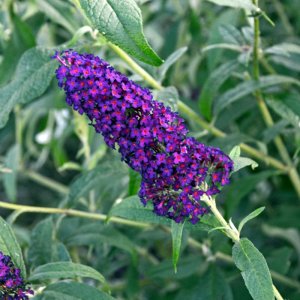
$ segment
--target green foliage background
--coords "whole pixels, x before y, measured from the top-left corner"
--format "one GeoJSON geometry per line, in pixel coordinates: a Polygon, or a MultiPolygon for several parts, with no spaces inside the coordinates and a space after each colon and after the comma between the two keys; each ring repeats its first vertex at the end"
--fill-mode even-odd
{"type": "MultiPolygon", "coordinates": [[[[160,0],[121,1],[3,0],[0,4],[0,212],[5,221],[0,221],[0,250],[12,255],[23,253],[24,261],[17,255],[14,260],[37,291],[42,285],[46,290],[37,292],[34,299],[201,299],[253,299],[272,299],[265,289],[257,287],[257,295],[248,292],[239,270],[247,267],[242,254],[243,246],[256,259],[261,256],[247,239],[234,246],[233,257],[238,268],[234,264],[232,258],[232,242],[219,230],[209,231],[219,225],[213,217],[206,217],[198,225],[185,224],[184,228],[177,228],[170,221],[154,216],[150,207],[143,208],[137,196],[140,178],[119,160],[118,154],[108,149],[100,136],[95,134],[85,118],[72,112],[64,103],[64,96],[53,79],[57,63],[49,58],[55,50],[69,48],[97,54],[115,67],[143,85],[152,88],[156,99],[163,101],[185,117],[192,135],[202,142],[219,147],[228,154],[234,146],[240,145],[244,159],[237,155],[236,163],[241,167],[247,166],[232,176],[232,182],[216,200],[226,219],[238,224],[247,214],[264,205],[265,211],[245,225],[240,236],[249,238],[264,256],[271,271],[273,282],[287,300],[300,300],[300,202],[299,160],[300,142],[300,117],[299,76],[300,68],[299,9],[297,1],[264,0],[259,3],[260,10],[250,1],[160,0]],[[260,22],[260,41],[254,38],[254,19],[260,22]],[[247,156],[259,164],[252,170],[253,163],[247,156]],[[176,274],[173,267],[179,256],[176,274]],[[274,22],[275,26],[270,25],[269,18],[274,22]]],[[[254,272],[263,272],[268,267],[257,262],[250,265],[254,272]]],[[[253,288],[257,282],[248,282],[253,288]]]]}

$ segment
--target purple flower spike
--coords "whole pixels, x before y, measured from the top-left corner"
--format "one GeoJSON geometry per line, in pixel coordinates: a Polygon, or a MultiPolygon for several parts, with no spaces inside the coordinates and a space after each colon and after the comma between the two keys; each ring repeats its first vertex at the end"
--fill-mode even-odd
{"type": "Polygon", "coordinates": [[[228,184],[230,174],[233,169],[233,163],[230,158],[219,149],[206,146],[187,136],[188,131],[182,118],[168,107],[157,101],[153,100],[150,90],[142,87],[130,80],[101,59],[91,54],[80,54],[68,49],[60,54],[56,53],[53,57],[58,60],[60,65],[56,72],[59,87],[63,88],[66,94],[66,102],[81,114],[86,114],[97,132],[102,134],[107,145],[114,149],[118,148],[122,159],[134,170],[141,174],[142,180],[139,196],[144,205],[149,202],[153,203],[154,211],[157,215],[169,217],[177,222],[182,222],[186,219],[194,224],[198,222],[200,217],[208,212],[200,198],[205,194],[209,196],[219,193],[221,186],[228,184]]]}
{"type": "Polygon", "coordinates": [[[11,260],[10,256],[4,255],[0,250],[0,299],[7,300],[29,300],[28,294],[33,295],[33,291],[29,288],[27,288],[22,278],[20,273],[20,269],[16,268],[11,260]]]}

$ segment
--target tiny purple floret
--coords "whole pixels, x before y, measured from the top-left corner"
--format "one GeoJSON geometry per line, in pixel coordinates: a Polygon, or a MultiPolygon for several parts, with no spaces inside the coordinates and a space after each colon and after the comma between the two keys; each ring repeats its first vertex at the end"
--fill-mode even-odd
{"type": "Polygon", "coordinates": [[[28,295],[33,295],[33,290],[27,287],[22,278],[20,269],[16,268],[9,255],[4,255],[0,250],[0,299],[5,300],[26,300],[30,299],[28,295]]]}
{"type": "Polygon", "coordinates": [[[87,115],[96,131],[102,134],[107,145],[114,149],[118,148],[122,158],[132,169],[141,174],[142,179],[139,197],[144,205],[152,201],[154,212],[160,216],[165,216],[178,222],[188,220],[194,224],[198,222],[200,217],[209,211],[201,199],[203,195],[212,196],[218,194],[222,186],[229,184],[229,177],[233,169],[233,162],[227,155],[217,148],[207,146],[186,135],[189,133],[183,119],[175,112],[161,103],[154,100],[149,89],[142,87],[116,70],[106,62],[98,57],[91,54],[80,54],[70,49],[54,55],[60,64],[56,72],[59,87],[63,88],[66,94],[66,103],[81,114],[87,115]]]}

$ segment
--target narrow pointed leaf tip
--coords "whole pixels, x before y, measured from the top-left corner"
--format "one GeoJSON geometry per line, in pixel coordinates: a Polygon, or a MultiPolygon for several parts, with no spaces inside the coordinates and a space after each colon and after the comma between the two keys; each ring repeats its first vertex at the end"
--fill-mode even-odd
{"type": "Polygon", "coordinates": [[[262,213],[265,209],[265,207],[261,207],[257,209],[252,212],[241,221],[238,227],[238,231],[241,232],[242,229],[247,222],[253,219],[262,213]]]}
{"type": "Polygon", "coordinates": [[[179,223],[179,224],[173,221],[171,224],[172,242],[172,249],[173,253],[172,258],[175,275],[177,272],[177,264],[179,260],[181,246],[182,240],[182,236],[184,225],[184,223],[179,223]]]}

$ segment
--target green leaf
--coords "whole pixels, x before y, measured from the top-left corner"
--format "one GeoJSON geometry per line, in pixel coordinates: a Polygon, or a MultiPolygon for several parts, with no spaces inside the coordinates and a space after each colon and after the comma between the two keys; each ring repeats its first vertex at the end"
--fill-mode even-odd
{"type": "Polygon", "coordinates": [[[262,136],[263,140],[265,143],[269,143],[274,140],[274,138],[282,132],[289,124],[289,123],[287,120],[283,119],[281,120],[272,126],[266,129],[262,132],[262,136]]]}
{"type": "Polygon", "coordinates": [[[99,290],[94,287],[81,283],[75,282],[60,282],[58,283],[52,284],[48,286],[43,290],[42,295],[38,296],[36,300],[81,300],[113,300],[114,298],[103,292],[99,290]]]}
{"type": "Polygon", "coordinates": [[[34,228],[32,232],[28,252],[28,259],[32,267],[34,267],[48,263],[58,261],[70,261],[70,257],[68,251],[64,245],[60,242],[56,240],[53,235],[54,231],[54,225],[51,218],[48,218],[38,223],[34,228]]]}
{"type": "Polygon", "coordinates": [[[271,270],[277,272],[281,274],[286,274],[289,270],[291,266],[291,262],[293,251],[293,249],[288,247],[281,247],[283,248],[275,249],[266,257],[268,265],[269,265],[271,270]]]}
{"type": "MultiPolygon", "coordinates": [[[[143,222],[146,223],[159,224],[171,226],[171,220],[164,217],[157,216],[153,211],[152,207],[148,204],[145,208],[142,204],[138,196],[133,196],[122,200],[121,202],[113,207],[110,213],[110,216],[117,216],[135,221],[143,222]]],[[[204,215],[197,224],[185,223],[185,228],[189,230],[196,231],[203,230],[207,231],[215,227],[220,225],[216,218],[212,215],[204,215]]]]}
{"type": "Polygon", "coordinates": [[[300,117],[300,101],[298,101],[299,97],[300,97],[300,93],[293,91],[291,91],[288,96],[288,97],[283,100],[284,104],[290,109],[297,115],[300,117]]]}
{"type": "Polygon", "coordinates": [[[253,4],[251,0],[206,0],[208,1],[221,6],[225,6],[237,8],[240,8],[249,10],[260,11],[258,7],[257,6],[253,4]]]}
{"type": "Polygon", "coordinates": [[[227,192],[225,195],[226,199],[225,203],[226,205],[226,211],[228,215],[232,215],[233,212],[243,197],[244,197],[248,194],[254,189],[257,184],[265,180],[271,176],[273,176],[277,173],[274,171],[266,171],[253,175],[249,175],[243,178],[241,178],[237,181],[232,183],[226,188],[227,192]]]}
{"type": "Polygon", "coordinates": [[[224,42],[233,44],[238,45],[245,45],[245,43],[246,43],[244,38],[240,31],[234,26],[230,24],[225,24],[220,27],[220,34],[222,35],[224,42]]]}
{"type": "Polygon", "coordinates": [[[299,128],[300,120],[300,116],[294,113],[294,111],[287,106],[284,102],[277,100],[267,99],[266,101],[269,106],[280,116],[284,119],[286,120],[292,125],[297,128],[299,128]]]}
{"type": "Polygon", "coordinates": [[[271,275],[265,259],[263,255],[259,251],[249,240],[244,238],[234,245],[232,252],[233,259],[236,265],[242,272],[242,276],[244,280],[246,286],[254,300],[273,300],[274,298],[271,275]]]}
{"type": "Polygon", "coordinates": [[[52,78],[53,78],[55,69],[57,65],[55,61],[50,59],[50,55],[53,54],[53,51],[37,48],[32,48],[24,53],[19,61],[15,75],[14,80],[7,85],[0,89],[0,128],[5,125],[12,109],[17,103],[27,103],[42,95],[49,85],[52,78]]]}
{"type": "Polygon", "coordinates": [[[5,167],[12,171],[5,173],[4,173],[3,177],[4,185],[7,196],[12,202],[16,202],[17,192],[17,174],[19,163],[19,156],[20,150],[19,145],[13,145],[9,150],[6,155],[5,162],[5,167]]]}
{"type": "Polygon", "coordinates": [[[244,218],[243,218],[238,227],[238,230],[240,233],[243,227],[246,223],[259,215],[264,211],[265,207],[261,207],[257,209],[252,212],[244,218]]]}
{"type": "Polygon", "coordinates": [[[76,205],[80,198],[85,196],[93,189],[97,189],[98,192],[97,195],[100,198],[105,198],[106,201],[112,201],[116,199],[125,195],[127,191],[128,181],[129,181],[128,174],[128,170],[127,166],[123,163],[119,161],[113,160],[104,162],[97,167],[87,172],[81,174],[72,184],[70,188],[70,192],[67,199],[68,205],[72,206],[76,205]]]}
{"type": "Polygon", "coordinates": [[[300,56],[292,53],[292,54],[287,57],[283,56],[275,55],[270,58],[270,60],[274,63],[281,65],[291,70],[298,72],[300,72],[300,56]]]}
{"type": "Polygon", "coordinates": [[[271,75],[267,76],[261,77],[259,81],[251,80],[241,83],[229,90],[224,94],[220,97],[219,97],[215,103],[215,113],[217,114],[221,112],[224,108],[238,100],[254,92],[258,89],[262,89],[276,85],[283,84],[294,84],[300,86],[300,81],[294,78],[286,76],[278,75],[271,75]]]}
{"type": "Polygon", "coordinates": [[[152,278],[167,279],[173,278],[175,279],[179,279],[188,277],[195,273],[204,263],[202,257],[198,255],[190,255],[186,257],[183,257],[179,260],[177,269],[178,269],[177,273],[174,273],[174,268],[173,263],[171,259],[166,259],[162,261],[157,265],[151,266],[146,270],[148,276],[152,278]]]}
{"type": "Polygon", "coordinates": [[[88,17],[96,28],[111,42],[115,44],[127,52],[134,57],[146,63],[156,66],[161,65],[162,61],[149,45],[143,33],[141,11],[134,0],[125,0],[121,1],[117,0],[80,0],[80,4],[88,17]]]}
{"type": "Polygon", "coordinates": [[[171,108],[171,110],[176,111],[178,111],[178,107],[177,105],[179,100],[179,96],[178,92],[176,88],[172,86],[170,86],[157,91],[154,91],[153,93],[154,97],[157,101],[161,102],[166,106],[171,108]]]}
{"type": "Polygon", "coordinates": [[[66,247],[63,243],[60,242],[55,240],[52,245],[52,251],[51,260],[52,262],[61,261],[71,261],[71,258],[69,253],[66,247]]]}
{"type": "Polygon", "coordinates": [[[239,146],[235,146],[231,151],[229,155],[232,160],[233,160],[234,164],[234,171],[232,172],[236,172],[245,167],[251,165],[252,169],[255,169],[258,165],[255,161],[249,158],[244,157],[240,157],[240,148],[239,146]]]}
{"type": "Polygon", "coordinates": [[[213,101],[216,96],[219,89],[222,85],[231,75],[238,67],[238,63],[234,60],[226,63],[222,65],[216,69],[210,74],[203,87],[200,95],[199,102],[200,110],[203,115],[209,120],[211,119],[212,115],[212,105],[213,101]]]}
{"type": "Polygon", "coordinates": [[[70,33],[74,34],[76,30],[76,22],[74,17],[74,13],[72,10],[72,6],[67,2],[55,0],[38,0],[37,3],[39,10],[43,12],[48,17],[56,23],[67,29],[70,33]]]}
{"type": "Polygon", "coordinates": [[[22,277],[26,279],[26,270],[25,266],[21,249],[19,245],[12,229],[9,225],[10,224],[6,223],[0,216],[0,251],[2,251],[5,255],[9,255],[11,258],[13,262],[21,271],[22,277]]]}
{"type": "Polygon", "coordinates": [[[58,168],[59,173],[60,172],[63,172],[69,170],[71,170],[82,171],[83,169],[81,165],[75,162],[69,161],[68,161],[58,168]]]}
{"type": "Polygon", "coordinates": [[[114,228],[108,225],[104,225],[103,222],[92,222],[94,223],[84,225],[77,229],[74,234],[71,234],[65,241],[66,244],[70,246],[91,245],[97,245],[105,243],[119,248],[127,251],[132,254],[135,254],[135,246],[129,238],[114,228]]]}
{"type": "Polygon", "coordinates": [[[207,46],[202,48],[202,53],[217,49],[224,49],[231,50],[237,52],[242,52],[242,46],[237,45],[230,43],[218,43],[216,44],[211,44],[207,46]]]}
{"type": "Polygon", "coordinates": [[[266,49],[265,52],[267,53],[274,54],[278,54],[282,55],[289,56],[289,53],[293,53],[300,54],[300,46],[296,44],[288,43],[281,43],[283,44],[278,44],[266,49]]]}
{"type": "Polygon", "coordinates": [[[250,166],[251,166],[252,169],[256,169],[254,168],[258,167],[258,163],[253,160],[249,158],[243,157],[238,157],[233,160],[234,162],[234,171],[232,172],[236,172],[245,167],[250,166]]]}
{"type": "MultiPolygon", "coordinates": [[[[213,23],[209,31],[209,38],[207,42],[208,45],[215,44],[223,42],[223,38],[220,33],[220,27],[225,24],[230,24],[234,26],[238,27],[240,23],[240,21],[239,21],[242,16],[243,12],[241,10],[235,9],[225,9],[220,15],[215,18],[213,23]]],[[[207,52],[208,66],[210,73],[214,70],[215,70],[222,60],[222,56],[223,50],[221,49],[217,49],[207,52]]]]}
{"type": "Polygon", "coordinates": [[[58,279],[74,279],[78,277],[86,278],[85,277],[94,279],[104,283],[105,279],[102,274],[97,271],[91,267],[76,263],[68,262],[53,262],[55,263],[50,263],[37,267],[32,273],[29,278],[30,281],[40,281],[42,282],[47,280],[58,279]]]}
{"type": "Polygon", "coordinates": [[[232,292],[230,286],[227,281],[225,276],[219,267],[215,263],[211,263],[208,268],[204,275],[202,275],[200,280],[198,280],[196,284],[188,289],[183,289],[177,296],[174,300],[182,300],[180,299],[191,300],[233,300],[232,292]]]}
{"type": "Polygon", "coordinates": [[[208,235],[209,234],[217,230],[223,231],[223,230],[228,228],[224,226],[218,226],[220,227],[216,227],[208,231],[208,235]]]}
{"type": "Polygon", "coordinates": [[[52,243],[53,227],[53,223],[51,218],[46,218],[48,219],[43,220],[36,225],[33,230],[31,236],[30,243],[28,251],[28,259],[33,267],[51,262],[52,252],[52,243]]]}
{"type": "Polygon", "coordinates": [[[177,223],[174,221],[172,221],[171,224],[172,244],[172,258],[174,270],[175,273],[177,273],[177,264],[179,259],[181,246],[182,240],[182,234],[184,226],[184,223],[177,223]]]}
{"type": "Polygon", "coordinates": [[[0,65],[0,85],[5,83],[10,80],[21,56],[26,50],[35,46],[35,38],[29,25],[25,22],[17,15],[11,12],[11,17],[13,24],[13,31],[10,39],[4,51],[3,59],[0,65]]]}
{"type": "Polygon", "coordinates": [[[159,71],[159,78],[161,82],[165,77],[166,74],[170,67],[180,59],[182,55],[186,52],[188,48],[186,47],[181,47],[171,54],[159,68],[158,73],[159,71]]]}
{"type": "Polygon", "coordinates": [[[267,224],[263,224],[262,227],[264,234],[270,237],[274,237],[278,239],[282,239],[290,243],[294,248],[297,254],[298,258],[299,261],[300,257],[300,236],[299,231],[295,228],[283,228],[270,226],[267,224]]]}
{"type": "Polygon", "coordinates": [[[240,146],[234,146],[230,152],[229,155],[230,158],[233,159],[240,157],[241,151],[240,146]]]}
{"type": "Polygon", "coordinates": [[[141,179],[141,175],[137,172],[129,168],[129,181],[128,192],[128,196],[132,196],[137,194],[140,188],[141,179]]]}
{"type": "Polygon", "coordinates": [[[152,208],[148,206],[144,207],[141,202],[138,196],[133,196],[122,200],[119,204],[115,205],[110,212],[111,217],[112,216],[117,216],[121,217],[135,221],[138,221],[148,223],[159,224],[170,225],[170,220],[166,218],[157,216],[153,213],[152,208]]]}

